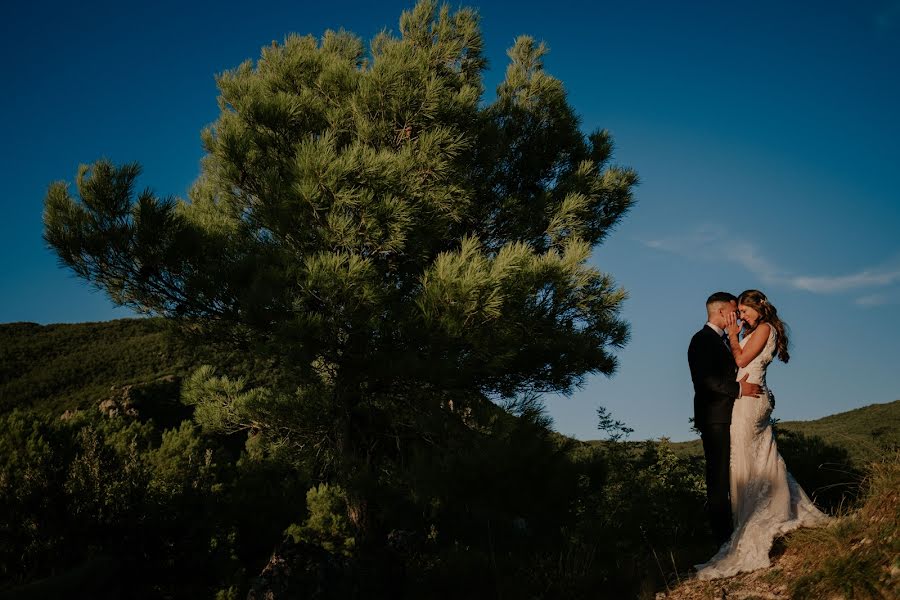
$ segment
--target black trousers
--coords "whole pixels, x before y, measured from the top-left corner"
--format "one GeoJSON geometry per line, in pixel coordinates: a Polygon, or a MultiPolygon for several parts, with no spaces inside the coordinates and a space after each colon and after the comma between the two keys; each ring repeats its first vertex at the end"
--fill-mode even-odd
{"type": "Polygon", "coordinates": [[[733,529],[730,496],[729,472],[730,466],[730,425],[725,423],[705,424],[701,434],[706,463],[707,509],[713,534],[717,542],[720,546],[729,539],[733,529]]]}

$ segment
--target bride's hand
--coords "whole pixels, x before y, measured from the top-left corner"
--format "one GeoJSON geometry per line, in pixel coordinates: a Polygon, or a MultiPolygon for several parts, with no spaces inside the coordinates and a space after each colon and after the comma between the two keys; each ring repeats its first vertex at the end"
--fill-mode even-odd
{"type": "Polygon", "coordinates": [[[733,313],[726,315],[726,324],[725,331],[729,336],[733,335],[738,336],[741,330],[741,324],[738,322],[737,315],[733,313]]]}

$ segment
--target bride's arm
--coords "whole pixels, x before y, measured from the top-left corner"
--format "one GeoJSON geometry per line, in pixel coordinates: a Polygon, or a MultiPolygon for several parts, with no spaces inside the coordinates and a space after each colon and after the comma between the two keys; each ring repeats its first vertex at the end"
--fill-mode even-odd
{"type": "Polygon", "coordinates": [[[767,323],[760,323],[755,332],[757,334],[750,337],[743,348],[741,348],[738,336],[739,328],[735,317],[731,316],[728,320],[728,324],[726,328],[730,347],[736,363],[740,367],[745,367],[761,353],[768,339],[770,325],[767,323]]]}

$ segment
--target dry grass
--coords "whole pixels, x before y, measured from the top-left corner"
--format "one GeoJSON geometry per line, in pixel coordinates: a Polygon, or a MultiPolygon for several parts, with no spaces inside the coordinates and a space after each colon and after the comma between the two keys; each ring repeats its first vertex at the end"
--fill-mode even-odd
{"type": "Polygon", "coordinates": [[[797,530],[775,549],[776,555],[783,545],[783,553],[773,559],[771,568],[726,579],[708,582],[691,579],[668,593],[657,593],[657,599],[676,600],[741,600],[762,599],[833,600],[883,600],[900,598],[900,452],[870,465],[865,483],[866,493],[862,504],[838,518],[827,527],[797,530]]]}
{"type": "Polygon", "coordinates": [[[865,502],[858,511],[843,517],[831,527],[799,531],[789,539],[788,548],[800,557],[799,569],[803,574],[790,582],[789,589],[792,598],[900,598],[900,453],[881,462],[872,464],[866,482],[867,492],[865,502]]]}

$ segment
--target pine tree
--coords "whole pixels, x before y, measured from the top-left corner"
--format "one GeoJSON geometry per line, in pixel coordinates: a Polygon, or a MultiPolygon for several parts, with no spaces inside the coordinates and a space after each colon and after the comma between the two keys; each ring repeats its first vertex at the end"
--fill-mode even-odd
{"type": "MultiPolygon", "coordinates": [[[[198,372],[185,386],[185,399],[197,403],[197,419],[223,431],[249,430],[297,456],[312,456],[348,489],[364,490],[381,462],[405,439],[423,435],[423,415],[433,415],[443,407],[550,392],[569,393],[591,373],[613,374],[617,363],[612,351],[626,342],[628,329],[619,312],[626,293],[586,261],[631,206],[635,172],[610,164],[612,141],[606,130],[584,135],[561,83],[542,69],[546,46],[521,36],[509,51],[510,64],[492,102],[483,101],[482,74],[486,67],[477,13],[424,0],[401,15],[399,37],[383,31],[367,47],[348,31],[328,31],[319,39],[294,35],[263,49],[260,57],[217,77],[221,115],[202,135],[206,154],[188,199],[160,198],[149,189],[135,194],[138,164],[116,166],[105,160],[78,169],[75,198],[64,181],[52,184],[45,199],[45,238],[65,266],[109,294],[113,302],[146,314],[159,315],[274,361],[286,376],[264,388],[217,376],[211,367],[198,372]]],[[[357,525],[365,524],[365,491],[353,503],[357,525]]]]}

